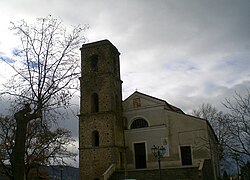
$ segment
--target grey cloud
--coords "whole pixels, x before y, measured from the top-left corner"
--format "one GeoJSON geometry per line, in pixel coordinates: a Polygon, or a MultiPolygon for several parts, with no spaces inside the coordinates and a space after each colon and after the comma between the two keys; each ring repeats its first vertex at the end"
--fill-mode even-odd
{"type": "MultiPolygon", "coordinates": [[[[70,1],[50,0],[39,1],[28,0],[24,2],[18,0],[10,2],[1,2],[0,5],[5,8],[4,12],[16,18],[17,14],[20,19],[27,17],[34,18],[50,14],[61,19],[70,25],[82,24],[86,23],[90,25],[90,29],[86,33],[88,40],[93,41],[103,39],[108,39],[118,48],[121,53],[121,71],[123,83],[123,97],[125,98],[136,90],[161,98],[181,108],[186,112],[197,107],[200,103],[207,102],[212,103],[221,108],[221,101],[226,97],[231,97],[236,89],[243,93],[242,89],[250,88],[249,84],[250,74],[249,72],[250,27],[249,19],[250,15],[250,0],[244,0],[239,1],[231,0],[180,0],[176,1],[168,0],[158,0],[154,1],[148,0],[106,1],[96,0],[90,1],[74,0],[70,1]]],[[[64,126],[68,127],[76,132],[77,125],[77,121],[64,121],[64,126]]]]}

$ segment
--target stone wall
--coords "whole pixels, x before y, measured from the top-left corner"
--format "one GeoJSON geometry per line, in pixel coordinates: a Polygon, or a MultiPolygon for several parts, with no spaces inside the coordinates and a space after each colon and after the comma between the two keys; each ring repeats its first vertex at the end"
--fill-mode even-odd
{"type": "MultiPolygon", "coordinates": [[[[217,178],[213,177],[212,166],[211,160],[205,160],[203,166],[201,170],[200,171],[198,167],[190,167],[176,168],[162,169],[161,172],[161,180],[217,180],[215,179],[217,178]]],[[[141,170],[125,171],[116,171],[109,180],[122,180],[126,179],[145,180],[159,180],[160,178],[160,174],[159,169],[155,169],[151,170],[141,170]]]]}
{"type": "MultiPolygon", "coordinates": [[[[197,169],[199,168],[195,167],[191,167],[189,168],[174,168],[161,170],[162,180],[200,180],[207,179],[202,176],[202,172],[197,169]]],[[[146,180],[159,180],[160,178],[159,170],[157,169],[153,170],[144,170],[130,171],[126,172],[126,177],[125,175],[125,171],[118,171],[114,173],[110,179],[111,180],[122,180],[127,179],[146,180]]]]}
{"type": "Polygon", "coordinates": [[[118,169],[122,168],[124,152],[124,141],[122,115],[122,102],[120,72],[119,59],[119,52],[109,41],[104,40],[102,41],[96,42],[83,45],[81,49],[81,76],[80,80],[81,90],[80,106],[79,125],[79,157],[80,179],[100,179],[103,174],[111,164],[116,164],[118,169]]]}

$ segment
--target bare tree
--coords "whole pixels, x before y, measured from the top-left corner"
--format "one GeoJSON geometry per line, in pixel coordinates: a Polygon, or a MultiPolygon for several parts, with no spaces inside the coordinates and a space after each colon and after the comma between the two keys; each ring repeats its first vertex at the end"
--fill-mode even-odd
{"type": "Polygon", "coordinates": [[[5,117],[1,116],[0,119],[0,164],[0,172],[11,178],[12,176],[12,171],[10,167],[11,167],[10,159],[14,145],[14,139],[15,125],[15,121],[10,121],[8,117],[5,117]]]}
{"type": "Polygon", "coordinates": [[[222,163],[228,160],[231,161],[236,161],[237,169],[240,164],[244,165],[246,160],[249,160],[250,156],[250,92],[247,91],[246,95],[242,95],[236,92],[234,97],[230,99],[226,99],[223,105],[227,108],[228,112],[227,114],[217,110],[216,108],[209,104],[202,104],[197,110],[193,110],[193,115],[203,118],[208,120],[213,128],[218,138],[220,144],[222,148],[222,163]]]}
{"type": "MultiPolygon", "coordinates": [[[[29,179],[31,170],[36,168],[38,164],[43,165],[54,163],[60,163],[64,162],[67,158],[74,159],[78,155],[67,148],[68,145],[72,145],[75,141],[71,136],[70,131],[65,129],[59,128],[54,129],[56,130],[50,130],[50,128],[41,125],[40,121],[31,121],[28,125],[27,129],[25,147],[25,155],[24,159],[25,163],[25,170],[26,178],[29,179]]],[[[9,177],[13,179],[13,168],[11,163],[11,159],[12,151],[14,146],[14,142],[16,130],[16,124],[11,117],[0,117],[0,144],[1,150],[0,161],[1,165],[0,166],[4,174],[9,177]]]]}
{"type": "Polygon", "coordinates": [[[11,23],[12,25],[10,29],[20,38],[21,45],[13,51],[15,56],[14,61],[16,62],[8,64],[17,72],[8,83],[4,85],[5,89],[2,94],[9,95],[14,98],[15,109],[21,109],[15,113],[16,127],[14,145],[11,156],[11,162],[13,166],[13,173],[14,179],[26,179],[25,174],[25,146],[27,130],[28,126],[31,121],[39,121],[42,126],[46,126],[49,122],[47,117],[50,112],[63,106],[68,106],[70,98],[71,98],[75,88],[77,88],[77,79],[80,71],[79,68],[79,56],[75,50],[79,48],[80,43],[85,43],[85,38],[81,34],[88,26],[80,27],[82,26],[73,27],[70,33],[67,32],[61,21],[60,21],[49,16],[45,18],[38,18],[35,24],[29,24],[24,20],[18,23],[11,23]]]}
{"type": "Polygon", "coordinates": [[[201,104],[198,109],[193,110],[192,114],[195,116],[208,120],[208,121],[212,127],[217,137],[219,144],[220,149],[219,154],[220,164],[220,168],[223,170],[228,170],[228,164],[229,155],[227,145],[228,140],[230,137],[230,132],[228,131],[229,121],[229,115],[224,113],[211,105],[212,104],[201,104]]]}
{"type": "Polygon", "coordinates": [[[226,143],[229,137],[228,129],[229,119],[229,115],[222,112],[217,109],[210,104],[203,104],[197,109],[193,110],[192,114],[195,116],[208,120],[212,127],[218,139],[218,141],[222,149],[221,159],[223,156],[223,152],[225,149],[226,143]]]}
{"type": "Polygon", "coordinates": [[[228,149],[229,147],[235,156],[235,154],[249,160],[250,156],[250,93],[248,90],[245,96],[235,92],[235,96],[231,99],[226,99],[224,106],[229,110],[230,114],[230,126],[228,126],[228,130],[230,131],[230,137],[228,142],[227,140],[228,149]]]}

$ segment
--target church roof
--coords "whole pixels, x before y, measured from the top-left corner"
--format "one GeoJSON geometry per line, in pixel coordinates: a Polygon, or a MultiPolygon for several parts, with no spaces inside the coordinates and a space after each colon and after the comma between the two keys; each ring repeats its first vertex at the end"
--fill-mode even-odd
{"type": "Polygon", "coordinates": [[[171,111],[183,114],[185,114],[181,109],[168,103],[167,101],[151,96],[137,91],[135,91],[135,92],[125,99],[123,102],[130,101],[128,100],[132,99],[136,97],[139,97],[144,98],[154,103],[155,104],[160,104],[164,105],[166,109],[171,111]]]}

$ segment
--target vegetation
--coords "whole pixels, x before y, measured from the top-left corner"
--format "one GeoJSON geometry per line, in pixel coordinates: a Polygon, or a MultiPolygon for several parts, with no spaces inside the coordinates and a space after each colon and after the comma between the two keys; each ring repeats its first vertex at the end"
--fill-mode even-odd
{"type": "MultiPolygon", "coordinates": [[[[72,146],[75,141],[71,136],[70,131],[61,128],[57,128],[54,130],[48,127],[42,126],[39,121],[31,121],[27,126],[26,140],[25,145],[25,154],[24,158],[25,166],[25,175],[26,179],[30,179],[32,177],[32,173],[38,166],[43,165],[49,165],[53,163],[59,164],[64,163],[66,159],[71,158],[75,158],[77,154],[68,149],[68,146],[72,146]]],[[[14,119],[7,117],[0,117],[0,145],[1,149],[0,156],[1,169],[4,174],[10,178],[13,178],[13,162],[12,156],[15,143],[15,135],[17,127],[14,119]]]]}
{"type": "Polygon", "coordinates": [[[250,158],[250,92],[248,91],[245,96],[237,93],[235,95],[232,99],[226,99],[224,105],[227,109],[227,113],[219,111],[214,107],[210,104],[202,104],[198,109],[194,110],[192,114],[195,116],[207,119],[210,123],[214,131],[218,138],[219,143],[221,147],[221,157],[220,157],[222,165],[225,169],[226,164],[225,162],[229,159],[235,162],[237,171],[239,172],[239,166],[246,167],[246,163],[250,158]]]}
{"type": "Polygon", "coordinates": [[[13,130],[5,137],[11,139],[3,156],[8,155],[10,161],[12,172],[13,179],[25,179],[29,168],[29,161],[32,159],[41,164],[51,161],[55,161],[64,156],[57,156],[58,154],[67,156],[72,154],[66,154],[63,148],[70,140],[68,131],[61,129],[51,130],[52,124],[57,119],[54,115],[57,109],[69,106],[69,101],[78,86],[78,78],[80,70],[79,63],[78,49],[80,44],[85,42],[85,38],[81,35],[88,26],[80,27],[82,26],[73,27],[69,33],[62,23],[62,22],[49,16],[45,18],[38,18],[35,24],[29,24],[24,20],[17,23],[11,23],[11,30],[20,38],[20,46],[13,50],[14,56],[14,61],[6,61],[14,70],[17,73],[4,85],[4,89],[1,94],[13,98],[12,105],[15,109],[14,120],[14,124],[10,118],[1,118],[10,121],[11,127],[6,127],[13,130]],[[41,143],[41,147],[33,147],[37,142],[41,143]],[[29,133],[32,133],[33,138],[29,138],[29,133]],[[40,151],[47,148],[49,150],[40,151]],[[56,152],[51,156],[51,152],[56,152]]]}

